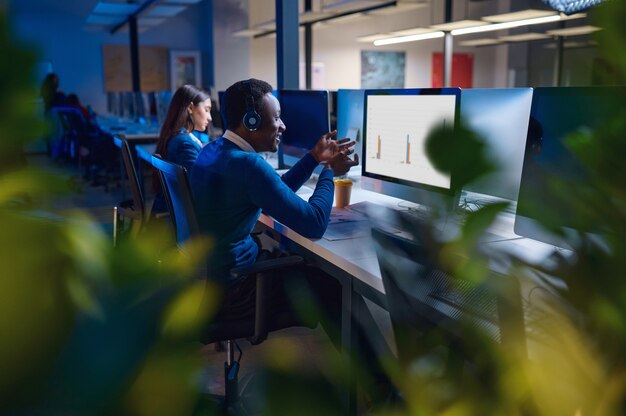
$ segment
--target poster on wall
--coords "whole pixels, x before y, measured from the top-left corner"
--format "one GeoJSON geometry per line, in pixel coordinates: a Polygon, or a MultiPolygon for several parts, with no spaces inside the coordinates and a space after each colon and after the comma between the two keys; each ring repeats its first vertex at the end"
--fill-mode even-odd
{"type": "Polygon", "coordinates": [[[361,89],[392,88],[404,88],[405,80],[405,65],[406,59],[404,51],[394,52],[396,51],[371,51],[363,50],[361,53],[361,89]]]}
{"type": "MultiPolygon", "coordinates": [[[[102,49],[104,82],[104,90],[107,92],[117,92],[132,91],[132,81],[130,57],[130,50],[128,46],[124,45],[103,45],[102,49]]],[[[169,89],[168,69],[168,48],[164,46],[146,46],[139,46],[140,76],[140,90],[145,92],[150,91],[162,91],[169,89]]]]}
{"type": "Polygon", "coordinates": [[[170,86],[172,90],[177,90],[181,85],[190,84],[201,87],[201,59],[199,51],[170,51],[170,72],[171,82],[170,86]]]}
{"type": "MultiPolygon", "coordinates": [[[[451,73],[451,81],[450,86],[464,88],[473,88],[473,54],[461,53],[454,53],[452,58],[451,73]]],[[[443,54],[440,52],[434,52],[432,58],[432,88],[442,88],[444,83],[443,66],[443,54]]]]}

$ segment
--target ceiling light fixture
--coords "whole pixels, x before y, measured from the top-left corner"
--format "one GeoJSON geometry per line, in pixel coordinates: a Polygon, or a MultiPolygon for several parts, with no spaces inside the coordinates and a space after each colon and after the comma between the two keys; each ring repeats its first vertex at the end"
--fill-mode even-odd
{"type": "Polygon", "coordinates": [[[549,23],[559,21],[562,17],[558,14],[555,15],[514,21],[500,23],[496,23],[488,25],[473,27],[452,30],[450,33],[455,36],[492,31],[501,30],[525,26],[549,23]]]}
{"type": "Polygon", "coordinates": [[[400,43],[432,39],[440,38],[445,36],[445,33],[442,31],[434,31],[434,32],[405,36],[382,39],[374,41],[374,46],[381,46],[400,43]]]}

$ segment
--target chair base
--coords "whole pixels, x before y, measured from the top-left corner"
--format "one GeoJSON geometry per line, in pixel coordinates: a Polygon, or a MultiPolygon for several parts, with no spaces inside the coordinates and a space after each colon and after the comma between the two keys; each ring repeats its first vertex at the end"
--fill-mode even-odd
{"type": "MultiPolygon", "coordinates": [[[[215,414],[230,415],[261,415],[263,412],[262,402],[259,400],[258,391],[251,387],[254,379],[254,375],[248,375],[242,379],[240,383],[237,383],[240,389],[227,400],[227,396],[212,394],[205,394],[201,403],[203,409],[209,408],[215,411],[215,414]]],[[[229,389],[227,384],[226,389],[229,389]]]]}

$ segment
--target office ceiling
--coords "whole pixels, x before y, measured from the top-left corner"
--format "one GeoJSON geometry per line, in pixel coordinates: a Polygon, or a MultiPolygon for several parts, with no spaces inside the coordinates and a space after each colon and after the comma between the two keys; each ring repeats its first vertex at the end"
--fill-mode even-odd
{"type": "Polygon", "coordinates": [[[22,12],[20,13],[31,12],[36,9],[39,13],[54,12],[61,12],[73,15],[86,17],[95,6],[98,0],[22,0],[8,0],[9,12],[22,12]]]}

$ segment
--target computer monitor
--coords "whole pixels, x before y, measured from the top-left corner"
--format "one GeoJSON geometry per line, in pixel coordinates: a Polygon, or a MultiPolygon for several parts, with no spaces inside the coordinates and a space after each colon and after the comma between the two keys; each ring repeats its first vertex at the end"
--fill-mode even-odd
{"type": "Polygon", "coordinates": [[[329,131],[337,130],[337,116],[338,108],[337,110],[338,91],[329,91],[329,122],[330,126],[329,131]]]}
{"type": "Polygon", "coordinates": [[[281,106],[281,117],[287,129],[283,134],[280,145],[279,166],[292,166],[307,152],[314,146],[322,135],[330,131],[329,102],[329,93],[325,90],[280,90],[278,96],[281,106]]]}
{"type": "Polygon", "coordinates": [[[441,206],[441,201],[450,201],[450,209],[454,204],[454,195],[458,196],[458,190],[451,174],[437,170],[430,161],[425,150],[425,141],[431,130],[439,126],[454,129],[459,119],[460,88],[425,89],[385,89],[365,91],[363,148],[361,187],[366,189],[414,202],[427,207],[441,206]]]}
{"type": "Polygon", "coordinates": [[[505,89],[462,89],[461,94],[461,100],[460,113],[467,126],[479,135],[485,140],[487,156],[496,166],[496,171],[464,186],[463,190],[505,199],[516,202],[518,196],[532,97],[532,88],[507,88],[505,89]]]}
{"type": "Polygon", "coordinates": [[[530,238],[559,246],[571,246],[576,239],[577,231],[590,232],[596,231],[591,229],[582,229],[589,225],[578,223],[571,208],[577,202],[570,197],[588,180],[588,176],[578,160],[566,145],[566,137],[577,131],[594,131],[625,111],[626,105],[623,99],[626,89],[622,87],[546,87],[534,89],[529,126],[514,228],[516,235],[530,238]],[[562,231],[562,235],[558,236],[541,226],[539,218],[550,218],[555,226],[562,231]],[[555,179],[559,182],[557,187],[554,182],[555,179]]]}
{"type": "MultiPolygon", "coordinates": [[[[359,90],[339,89],[337,95],[337,138],[349,138],[356,142],[354,148],[356,154],[358,154],[360,161],[362,158],[362,144],[364,112],[364,94],[365,90],[359,90]]],[[[361,167],[355,167],[360,171],[361,167]]]]}

